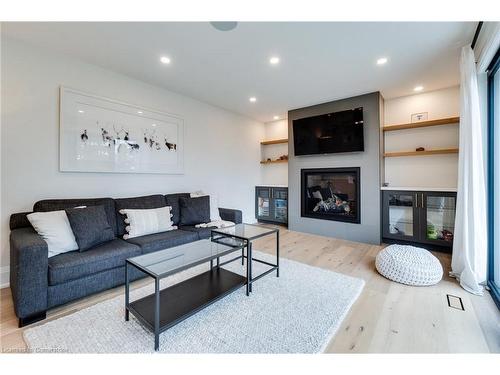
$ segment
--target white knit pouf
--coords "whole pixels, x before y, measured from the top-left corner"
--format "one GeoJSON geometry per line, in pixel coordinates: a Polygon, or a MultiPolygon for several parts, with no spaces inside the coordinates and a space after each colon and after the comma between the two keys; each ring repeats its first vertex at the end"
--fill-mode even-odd
{"type": "Polygon", "coordinates": [[[408,285],[419,286],[427,286],[436,284],[441,280],[443,273],[442,267],[438,259],[427,250],[412,246],[398,245],[394,244],[387,247],[380,251],[376,257],[375,267],[381,275],[391,280],[408,285]]]}

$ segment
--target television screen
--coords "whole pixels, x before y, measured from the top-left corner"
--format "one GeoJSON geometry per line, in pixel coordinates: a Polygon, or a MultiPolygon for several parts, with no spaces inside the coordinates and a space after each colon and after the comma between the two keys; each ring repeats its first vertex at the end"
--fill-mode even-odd
{"type": "Polygon", "coordinates": [[[364,151],[363,122],[363,107],[354,109],[294,120],[293,125],[294,149],[296,156],[305,155],[351,152],[364,151]]]}

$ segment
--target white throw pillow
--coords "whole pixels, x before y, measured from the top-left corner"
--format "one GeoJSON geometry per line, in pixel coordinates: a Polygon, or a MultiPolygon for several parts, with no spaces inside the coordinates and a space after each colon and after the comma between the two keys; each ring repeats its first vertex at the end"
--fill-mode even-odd
{"type": "Polygon", "coordinates": [[[198,191],[190,193],[190,197],[193,198],[198,197],[205,196],[209,195],[210,212],[210,216],[211,222],[218,221],[222,221],[221,217],[220,217],[218,201],[217,196],[216,194],[206,194],[202,192],[204,191],[198,191]]]}
{"type": "Polygon", "coordinates": [[[71,251],[78,250],[78,246],[65,211],[61,209],[60,211],[38,212],[28,214],[27,217],[33,227],[42,238],[47,242],[48,248],[48,257],[71,251]]]}
{"type": "Polygon", "coordinates": [[[129,225],[125,228],[128,233],[122,237],[126,239],[177,229],[177,226],[174,226],[171,219],[172,215],[170,206],[153,209],[123,209],[118,212],[128,217],[123,221],[129,225]]]}

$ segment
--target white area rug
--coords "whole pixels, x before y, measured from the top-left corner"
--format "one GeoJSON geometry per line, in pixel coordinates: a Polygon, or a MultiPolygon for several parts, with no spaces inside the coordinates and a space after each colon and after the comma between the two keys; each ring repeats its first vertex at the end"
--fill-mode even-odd
{"type": "MultiPolygon", "coordinates": [[[[322,352],[338,329],[350,308],[360,294],[364,286],[363,280],[281,258],[280,263],[280,278],[272,273],[255,282],[252,294],[248,298],[243,287],[175,326],[160,335],[160,352],[169,353],[315,353],[322,352]]],[[[124,296],[119,296],[61,318],[24,331],[24,338],[30,350],[54,350],[72,353],[141,353],[154,352],[154,336],[130,314],[130,322],[124,321],[124,296]]],[[[208,269],[208,263],[163,280],[162,287],[176,283],[208,269]]],[[[131,300],[151,293],[155,290],[152,284],[131,292],[131,300]]],[[[244,275],[245,268],[237,261],[223,267],[244,275]]],[[[254,275],[258,275],[266,266],[254,262],[254,275]]],[[[255,257],[272,261],[274,257],[255,251],[255,257]]]]}

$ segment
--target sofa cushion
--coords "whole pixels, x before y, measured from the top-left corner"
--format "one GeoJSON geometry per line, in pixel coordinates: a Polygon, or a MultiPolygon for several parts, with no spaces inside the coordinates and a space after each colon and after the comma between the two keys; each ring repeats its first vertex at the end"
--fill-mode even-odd
{"type": "Polygon", "coordinates": [[[198,240],[199,236],[195,233],[190,231],[177,230],[175,230],[136,237],[126,240],[129,242],[140,247],[143,254],[173,247],[198,240]]]}
{"type": "Polygon", "coordinates": [[[48,265],[49,269],[48,271],[49,285],[55,285],[114,268],[124,266],[127,258],[140,255],[141,251],[140,247],[120,239],[116,239],[83,252],[75,251],[59,255],[49,258],[48,265]]]}
{"type": "Polygon", "coordinates": [[[166,203],[167,205],[172,207],[171,214],[172,212],[172,220],[174,225],[178,225],[180,220],[180,213],[179,198],[183,197],[185,198],[189,198],[191,194],[187,193],[174,193],[176,194],[171,194],[165,195],[166,203]]]}
{"type": "Polygon", "coordinates": [[[127,232],[125,231],[126,223],[123,221],[126,219],[126,215],[122,215],[119,211],[123,209],[151,209],[158,208],[166,206],[166,201],[164,195],[152,195],[148,196],[145,196],[129,198],[123,198],[115,199],[116,216],[117,228],[117,232],[118,236],[122,236],[127,232]]]}
{"type": "Polygon", "coordinates": [[[79,208],[67,209],[66,212],[72,230],[80,251],[85,251],[99,245],[112,240],[115,238],[115,234],[108,221],[105,210],[103,206],[92,206],[84,208],[79,208]]]}
{"type": "Polygon", "coordinates": [[[178,228],[185,231],[189,231],[197,234],[199,239],[205,239],[210,238],[212,228],[216,228],[215,227],[209,228],[211,227],[205,228],[197,228],[194,226],[182,226],[178,228]]]}
{"type": "Polygon", "coordinates": [[[179,225],[194,225],[202,223],[206,223],[210,222],[210,203],[209,196],[200,196],[202,197],[184,198],[181,197],[179,200],[180,204],[180,220],[179,225]]]}
{"type": "Polygon", "coordinates": [[[113,199],[109,198],[93,198],[89,199],[56,199],[44,200],[36,202],[32,211],[39,212],[43,212],[63,210],[80,206],[96,206],[103,205],[106,212],[107,219],[115,234],[117,233],[117,228],[115,208],[115,203],[113,199]]]}

